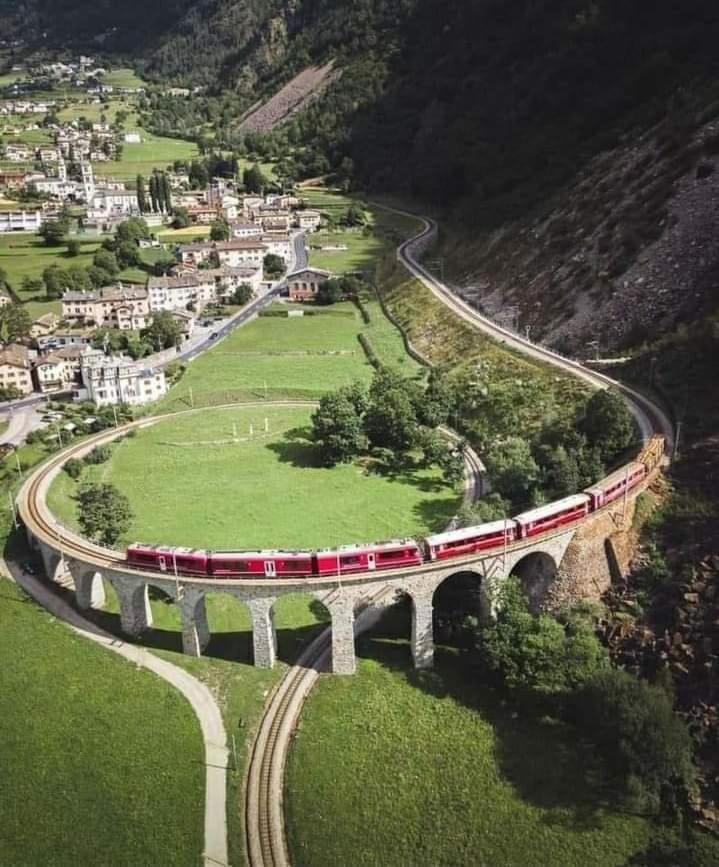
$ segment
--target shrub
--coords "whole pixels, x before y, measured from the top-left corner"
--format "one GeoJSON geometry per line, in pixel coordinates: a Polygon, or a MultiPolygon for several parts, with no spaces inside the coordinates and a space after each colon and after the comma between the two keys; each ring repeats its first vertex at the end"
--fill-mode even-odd
{"type": "Polygon", "coordinates": [[[596,744],[616,779],[621,782],[628,800],[636,809],[676,811],[678,797],[691,786],[694,776],[691,739],[686,725],[673,711],[671,700],[665,691],[618,670],[608,670],[592,678],[575,694],[571,708],[572,717],[596,744]]]}
{"type": "Polygon", "coordinates": [[[101,445],[92,449],[84,458],[84,462],[89,465],[97,465],[105,462],[111,457],[111,448],[107,445],[101,445]]]}
{"type": "Polygon", "coordinates": [[[63,466],[64,470],[70,478],[77,480],[80,476],[82,472],[84,464],[80,459],[74,458],[70,458],[63,466]]]}

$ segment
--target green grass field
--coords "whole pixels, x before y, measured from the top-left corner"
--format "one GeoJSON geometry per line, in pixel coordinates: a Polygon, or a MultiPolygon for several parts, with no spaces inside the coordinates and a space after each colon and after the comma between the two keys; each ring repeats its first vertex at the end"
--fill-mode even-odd
{"type": "Polygon", "coordinates": [[[140,88],[145,87],[145,83],[135,72],[132,68],[125,68],[110,69],[102,80],[104,84],[122,88],[140,88]]]}
{"type": "MultiPolygon", "coordinates": [[[[311,409],[259,407],[208,411],[200,415],[170,418],[117,445],[111,461],[99,467],[86,469],[82,478],[108,480],[129,496],[135,519],[125,541],[139,539],[150,542],[213,548],[270,548],[319,547],[423,533],[444,527],[459,505],[459,495],[442,481],[438,470],[413,469],[391,476],[365,470],[359,463],[324,468],[314,447],[306,438],[311,409]],[[270,433],[264,434],[264,418],[268,419],[270,433]],[[225,442],[233,439],[235,428],[240,442],[225,442]],[[254,426],[253,438],[248,437],[250,424],[254,426]]],[[[62,473],[54,482],[49,495],[50,508],[65,522],[76,527],[74,494],[78,484],[62,473]]]]}
{"type": "Polygon", "coordinates": [[[32,603],[9,580],[0,583],[0,650],[4,661],[2,681],[3,711],[0,715],[0,764],[3,769],[3,796],[0,800],[0,863],[20,867],[43,864],[85,864],[122,865],[158,864],[199,865],[203,843],[204,780],[203,751],[199,725],[189,705],[175,690],[155,676],[128,663],[70,631],[32,603]]]}
{"type": "MultiPolygon", "coordinates": [[[[100,177],[109,177],[134,181],[139,173],[148,177],[155,168],[164,169],[175,160],[184,160],[196,158],[198,154],[197,144],[187,141],[156,136],[144,130],[137,128],[142,140],[139,144],[125,143],[121,160],[93,164],[96,175],[100,177]]],[[[135,131],[135,127],[128,123],[126,127],[127,131],[135,131]]]]}
{"type": "Polygon", "coordinates": [[[358,639],[359,673],[353,678],[323,677],[306,704],[290,756],[285,794],[292,864],[297,865],[359,867],[394,865],[398,867],[552,865],[556,867],[619,867],[646,845],[651,825],[641,818],[613,811],[611,795],[603,789],[591,748],[579,742],[572,731],[556,723],[519,717],[455,657],[441,658],[435,671],[419,677],[411,668],[407,643],[386,639],[381,624],[376,633],[358,639]]]}

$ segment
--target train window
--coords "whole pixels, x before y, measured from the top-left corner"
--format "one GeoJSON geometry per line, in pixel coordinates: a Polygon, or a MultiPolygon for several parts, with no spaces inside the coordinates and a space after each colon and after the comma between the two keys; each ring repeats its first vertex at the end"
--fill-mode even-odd
{"type": "Polygon", "coordinates": [[[240,573],[249,571],[249,563],[245,561],[237,561],[229,565],[233,571],[240,573]]]}
{"type": "Polygon", "coordinates": [[[386,551],[382,552],[379,552],[378,557],[379,560],[387,560],[395,558],[399,552],[395,551],[386,551]]]}
{"type": "Polygon", "coordinates": [[[340,558],[342,565],[357,565],[361,562],[359,556],[353,555],[345,555],[340,558]]]}

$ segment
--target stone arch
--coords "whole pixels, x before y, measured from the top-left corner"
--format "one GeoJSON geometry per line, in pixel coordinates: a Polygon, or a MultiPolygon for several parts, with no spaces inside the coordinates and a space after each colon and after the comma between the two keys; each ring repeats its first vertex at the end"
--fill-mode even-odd
{"type": "Polygon", "coordinates": [[[254,618],[249,602],[242,593],[235,592],[230,588],[213,588],[196,592],[197,597],[192,606],[192,619],[198,634],[200,649],[205,651],[208,656],[239,662],[251,663],[253,658],[253,643],[252,639],[254,618]]]}
{"type": "Polygon", "coordinates": [[[473,569],[458,569],[446,575],[435,586],[432,595],[433,623],[433,635],[435,643],[453,646],[460,648],[465,646],[470,639],[470,631],[472,623],[485,621],[492,616],[493,609],[490,595],[489,580],[481,573],[473,569]]]}
{"type": "Polygon", "coordinates": [[[398,664],[403,664],[410,642],[416,607],[416,601],[410,589],[404,586],[397,585],[381,587],[378,592],[377,587],[368,587],[366,593],[355,597],[354,605],[355,635],[360,656],[376,657],[379,653],[391,663],[395,656],[398,664]]]}
{"type": "Polygon", "coordinates": [[[44,544],[40,543],[40,552],[45,573],[48,580],[54,583],[60,583],[67,571],[67,563],[61,553],[44,544]]]}
{"type": "Polygon", "coordinates": [[[300,660],[304,651],[316,637],[331,625],[332,618],[328,602],[334,591],[297,591],[278,595],[272,604],[271,611],[272,624],[275,630],[277,654],[282,661],[294,664],[300,660]]]}
{"type": "Polygon", "coordinates": [[[527,554],[515,563],[510,573],[518,578],[529,603],[530,609],[535,612],[539,611],[548,598],[550,590],[556,578],[558,570],[558,565],[553,556],[543,550],[536,550],[527,554]]]}

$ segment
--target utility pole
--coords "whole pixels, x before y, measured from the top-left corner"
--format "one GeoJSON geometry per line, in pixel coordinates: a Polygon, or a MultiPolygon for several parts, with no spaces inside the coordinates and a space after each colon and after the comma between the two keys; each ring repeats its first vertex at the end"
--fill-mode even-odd
{"type": "Polygon", "coordinates": [[[14,530],[18,530],[18,525],[16,509],[14,500],[10,491],[8,491],[8,498],[13,517],[14,530]]]}
{"type": "Polygon", "coordinates": [[[679,451],[679,444],[681,431],[683,423],[682,420],[678,420],[676,426],[676,431],[672,456],[672,460],[675,461],[677,458],[679,451]]]}
{"type": "Polygon", "coordinates": [[[116,430],[118,427],[118,420],[116,407],[114,404],[112,405],[114,420],[116,430]]]}
{"type": "Polygon", "coordinates": [[[22,475],[22,468],[20,463],[17,448],[16,446],[13,451],[14,453],[18,475],[20,478],[22,475]]]}
{"type": "Polygon", "coordinates": [[[189,389],[189,396],[191,408],[194,408],[193,390],[191,386],[189,389]]]}

